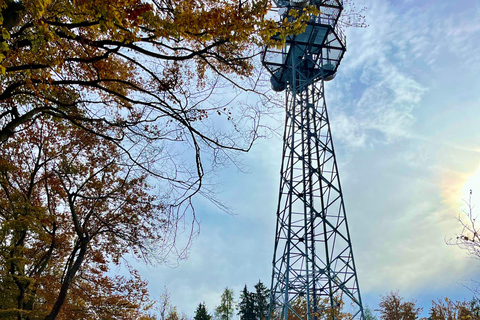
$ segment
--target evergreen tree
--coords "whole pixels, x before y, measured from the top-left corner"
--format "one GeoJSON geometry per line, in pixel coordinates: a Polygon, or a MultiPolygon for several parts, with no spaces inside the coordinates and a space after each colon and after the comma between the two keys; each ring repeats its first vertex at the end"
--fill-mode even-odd
{"type": "Polygon", "coordinates": [[[256,318],[255,307],[256,294],[254,293],[249,292],[247,288],[246,284],[240,296],[240,301],[238,307],[239,310],[238,315],[240,316],[240,320],[255,320],[256,318]]]}
{"type": "Polygon", "coordinates": [[[205,304],[206,303],[200,303],[197,308],[195,313],[194,320],[211,320],[212,318],[212,316],[208,314],[205,304]]]}
{"type": "Polygon", "coordinates": [[[365,306],[364,311],[364,319],[367,320],[377,320],[377,316],[374,313],[372,309],[371,309],[367,306],[365,306]]]}
{"type": "Polygon", "coordinates": [[[266,286],[259,280],[257,284],[254,286],[256,291],[255,290],[254,297],[254,305],[255,319],[258,320],[263,320],[268,318],[269,306],[269,300],[270,290],[268,290],[266,286]]]}

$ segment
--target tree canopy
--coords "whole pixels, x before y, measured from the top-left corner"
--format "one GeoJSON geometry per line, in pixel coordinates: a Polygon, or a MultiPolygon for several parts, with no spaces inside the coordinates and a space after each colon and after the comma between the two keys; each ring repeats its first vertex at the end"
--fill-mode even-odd
{"type": "Polygon", "coordinates": [[[297,19],[279,24],[273,19],[265,18],[270,6],[269,0],[225,1],[209,0],[157,0],[153,1],[131,0],[0,0],[1,39],[0,46],[0,141],[6,141],[31,121],[37,121],[46,115],[67,120],[74,125],[115,143],[129,156],[128,160],[162,181],[162,187],[169,190],[170,203],[177,207],[188,202],[191,196],[201,190],[202,180],[206,170],[203,159],[207,153],[213,165],[231,158],[227,150],[247,151],[258,136],[260,111],[256,108],[233,107],[230,102],[236,98],[235,89],[226,95],[222,83],[241,89],[256,89],[256,84],[248,85],[243,79],[252,75],[255,55],[259,53],[258,45],[271,44],[282,45],[270,37],[277,33],[284,34],[301,31],[308,14],[302,15],[297,19]]]}
{"type": "Polygon", "coordinates": [[[240,300],[238,306],[238,315],[240,316],[240,320],[254,320],[256,319],[255,314],[255,298],[253,293],[249,292],[246,285],[245,286],[243,290],[240,295],[240,300]]]}
{"type": "Polygon", "coordinates": [[[126,253],[146,261],[165,258],[170,252],[182,257],[184,251],[176,251],[175,244],[179,225],[187,211],[193,212],[191,196],[202,192],[206,153],[212,166],[230,158],[229,150],[246,152],[258,136],[260,110],[231,104],[238,90],[256,90],[255,80],[250,86],[247,78],[252,75],[260,45],[282,45],[272,35],[300,32],[315,9],[309,8],[295,19],[279,23],[265,16],[271,5],[268,0],[151,0],[0,0],[0,311],[2,317],[16,319],[67,319],[100,318],[147,319],[151,302],[146,289],[146,282],[123,260],[126,253]],[[109,272],[114,265],[123,265],[129,276],[116,276],[109,272]],[[225,94],[225,84],[234,89],[225,94]]]}
{"type": "Polygon", "coordinates": [[[416,308],[416,300],[408,301],[404,302],[402,297],[398,293],[393,291],[381,297],[381,300],[379,304],[380,319],[385,320],[415,320],[419,318],[419,315],[423,308],[416,308]]]}
{"type": "MultiPolygon", "coordinates": [[[[201,108],[194,100],[195,95],[187,85],[195,84],[197,90],[208,88],[208,77],[213,74],[226,78],[232,76],[250,76],[253,69],[252,57],[255,53],[251,45],[269,43],[273,34],[301,28],[298,23],[285,22],[285,28],[279,28],[276,21],[264,18],[270,6],[268,0],[229,1],[205,0],[156,0],[152,2],[137,0],[22,0],[0,0],[2,37],[0,48],[2,78],[0,92],[1,119],[0,141],[4,141],[16,131],[21,124],[30,119],[36,119],[42,114],[65,118],[81,126],[88,122],[98,122],[121,128],[144,124],[143,138],[157,138],[167,133],[146,125],[165,118],[189,129],[190,134],[213,143],[222,144],[201,133],[192,123],[209,115],[217,107],[201,108]]],[[[120,136],[105,135],[116,140],[128,134],[123,130],[120,136]]]]}
{"type": "Polygon", "coordinates": [[[269,291],[263,283],[259,280],[257,284],[254,286],[255,290],[254,292],[249,292],[246,284],[240,295],[240,300],[238,306],[238,314],[241,320],[263,320],[267,319],[269,310],[269,291]]]}
{"type": "Polygon", "coordinates": [[[209,314],[208,313],[206,308],[205,303],[200,303],[197,308],[195,313],[194,320],[211,320],[212,318],[213,317],[209,314]]]}
{"type": "Polygon", "coordinates": [[[113,143],[100,142],[97,136],[63,122],[44,120],[31,125],[4,144],[0,152],[0,286],[3,293],[0,299],[0,314],[22,314],[22,319],[68,319],[91,318],[96,314],[108,318],[115,314],[134,319],[138,316],[138,308],[149,303],[146,285],[135,270],[131,269],[131,279],[107,274],[111,264],[119,264],[126,253],[134,254],[141,259],[147,257],[153,245],[160,246],[169,222],[162,203],[148,192],[150,188],[145,179],[146,175],[128,166],[121,166],[122,155],[113,143]],[[62,316],[56,318],[61,308],[62,316]]]}
{"type": "Polygon", "coordinates": [[[268,318],[269,306],[270,294],[270,290],[264,285],[262,281],[259,280],[257,284],[253,287],[255,287],[254,298],[255,314],[256,320],[264,320],[268,318]]]}
{"type": "Polygon", "coordinates": [[[221,296],[221,301],[220,305],[215,308],[215,318],[218,320],[232,320],[232,318],[234,314],[234,303],[233,290],[232,290],[227,287],[221,296]]]}

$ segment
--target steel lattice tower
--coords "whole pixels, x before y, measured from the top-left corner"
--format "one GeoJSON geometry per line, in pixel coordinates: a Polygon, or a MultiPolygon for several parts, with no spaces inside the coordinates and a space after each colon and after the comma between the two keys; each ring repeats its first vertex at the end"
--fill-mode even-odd
{"type": "Polygon", "coordinates": [[[273,90],[286,91],[286,116],[277,220],[273,265],[269,320],[307,320],[364,319],[362,304],[341,188],[324,94],[324,82],[334,78],[341,60],[346,50],[346,40],[337,23],[343,8],[343,0],[275,0],[277,7],[283,12],[282,19],[292,19],[289,15],[290,9],[300,9],[310,4],[318,7],[322,14],[311,18],[304,33],[288,37],[283,49],[266,48],[263,57],[264,66],[270,71],[273,90]]]}

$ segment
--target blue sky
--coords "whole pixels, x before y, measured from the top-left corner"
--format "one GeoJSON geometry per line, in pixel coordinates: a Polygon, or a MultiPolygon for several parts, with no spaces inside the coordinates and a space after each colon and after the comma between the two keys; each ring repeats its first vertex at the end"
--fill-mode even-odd
{"type": "MultiPolygon", "coordinates": [[[[463,250],[445,244],[445,239],[453,237],[460,227],[455,219],[464,207],[463,201],[470,189],[480,196],[480,91],[478,77],[480,73],[480,2],[476,0],[441,1],[413,0],[396,1],[358,0],[355,5],[359,8],[366,6],[368,29],[346,29],[348,49],[336,79],[326,85],[326,96],[356,262],[362,297],[365,304],[377,309],[379,296],[395,289],[407,300],[415,299],[427,310],[431,300],[447,296],[452,299],[471,299],[469,279],[480,279],[480,261],[469,258],[463,250]]],[[[220,303],[220,296],[227,285],[238,294],[246,283],[250,288],[260,279],[269,287],[271,270],[282,138],[272,135],[256,143],[251,152],[241,158],[248,172],[241,172],[232,166],[219,172],[215,178],[218,182],[219,199],[234,211],[235,215],[225,214],[206,201],[197,199],[197,214],[201,224],[200,234],[193,243],[189,258],[175,268],[164,266],[140,267],[142,274],[148,279],[154,299],[166,286],[171,293],[172,303],[189,316],[193,316],[196,306],[204,300],[210,312],[220,303]]],[[[273,127],[279,124],[267,119],[273,127]]]]}

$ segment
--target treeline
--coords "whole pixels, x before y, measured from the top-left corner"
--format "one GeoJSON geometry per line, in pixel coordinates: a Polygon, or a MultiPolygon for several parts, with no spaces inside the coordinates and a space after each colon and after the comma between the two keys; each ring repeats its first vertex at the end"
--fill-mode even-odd
{"type": "MultiPolygon", "coordinates": [[[[214,310],[213,315],[208,312],[205,302],[199,303],[196,309],[193,320],[257,320],[264,320],[268,318],[269,306],[269,291],[260,279],[254,287],[254,291],[249,291],[246,284],[241,292],[239,300],[235,301],[233,289],[226,287],[220,298],[220,304],[214,310]]],[[[163,320],[189,320],[190,318],[185,315],[178,312],[176,307],[171,305],[170,296],[166,288],[157,304],[157,317],[154,319],[163,320]]]]}
{"type": "Polygon", "coordinates": [[[374,320],[378,319],[385,320],[465,320],[480,320],[480,303],[478,299],[473,298],[469,301],[453,301],[448,298],[440,298],[436,301],[432,300],[431,308],[429,308],[427,317],[419,317],[424,308],[417,307],[416,300],[406,301],[401,297],[398,292],[391,292],[381,297],[378,309],[373,310],[378,312],[378,316],[369,308],[365,308],[365,320],[374,320]]]}
{"type": "MultiPolygon", "coordinates": [[[[365,320],[480,320],[480,301],[476,298],[466,301],[454,301],[447,298],[441,298],[433,300],[426,316],[422,316],[423,308],[417,306],[416,300],[406,301],[396,290],[381,296],[377,309],[364,306],[365,320]]],[[[268,320],[269,304],[269,291],[260,280],[251,293],[246,285],[240,293],[239,301],[235,302],[233,290],[226,288],[221,296],[220,305],[215,308],[212,314],[209,313],[204,302],[198,305],[193,320],[268,320]]],[[[320,299],[321,309],[325,311],[319,316],[319,320],[347,320],[352,318],[343,302],[338,296],[335,310],[328,310],[326,299],[320,299]]],[[[297,315],[289,314],[288,320],[307,320],[305,298],[300,298],[291,305],[297,315]]],[[[190,320],[186,315],[179,316],[175,308],[166,316],[160,316],[158,320],[190,320]]]]}

